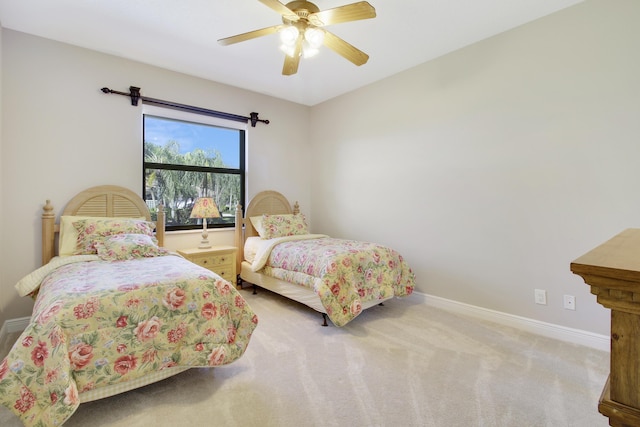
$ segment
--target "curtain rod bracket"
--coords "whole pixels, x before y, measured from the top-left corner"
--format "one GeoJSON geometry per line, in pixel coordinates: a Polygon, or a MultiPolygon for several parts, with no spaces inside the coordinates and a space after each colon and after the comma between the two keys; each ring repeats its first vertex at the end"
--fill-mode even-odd
{"type": "Polygon", "coordinates": [[[251,112],[250,115],[251,126],[254,127],[256,126],[257,122],[261,122],[265,124],[269,124],[269,120],[263,120],[258,118],[259,113],[255,112],[251,112]]]}
{"type": "Polygon", "coordinates": [[[131,104],[133,106],[137,106],[140,98],[140,88],[138,87],[130,86],[130,90],[131,104]]]}
{"type": "Polygon", "coordinates": [[[252,128],[259,122],[269,125],[269,120],[258,119],[259,113],[255,112],[251,112],[249,117],[242,116],[234,114],[210,110],[176,103],[142,96],[139,87],[131,86],[129,88],[130,92],[128,93],[118,91],[105,87],[101,88],[101,91],[106,94],[117,94],[131,97],[131,106],[138,106],[139,99],[152,105],[158,105],[167,107],[211,116],[235,121],[244,122],[250,121],[252,128]]]}

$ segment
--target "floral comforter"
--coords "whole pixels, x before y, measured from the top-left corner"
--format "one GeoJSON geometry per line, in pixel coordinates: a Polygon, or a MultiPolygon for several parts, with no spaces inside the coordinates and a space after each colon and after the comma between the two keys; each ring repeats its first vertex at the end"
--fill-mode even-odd
{"type": "Polygon", "coordinates": [[[336,326],[343,326],[361,313],[363,302],[386,299],[393,296],[406,296],[413,292],[415,281],[414,274],[401,255],[393,249],[373,243],[332,238],[324,235],[300,235],[269,239],[257,251],[251,270],[260,271],[269,276],[311,288],[317,293],[328,316],[336,326]]]}
{"type": "Polygon", "coordinates": [[[79,405],[79,393],[108,385],[124,382],[174,366],[203,367],[227,364],[241,357],[257,324],[257,317],[233,285],[211,272],[175,255],[121,261],[107,262],[85,256],[57,267],[50,272],[44,270],[49,264],[32,273],[42,278],[31,321],[8,355],[0,364],[0,402],[16,413],[26,426],[52,426],[61,424],[70,417],[79,405]]]}

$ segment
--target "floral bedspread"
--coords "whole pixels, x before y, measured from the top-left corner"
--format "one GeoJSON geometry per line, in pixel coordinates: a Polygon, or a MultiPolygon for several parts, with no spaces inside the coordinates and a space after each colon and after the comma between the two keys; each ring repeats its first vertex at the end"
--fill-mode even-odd
{"type": "Polygon", "coordinates": [[[70,417],[79,405],[79,393],[103,386],[128,381],[156,371],[176,366],[203,367],[227,364],[241,357],[257,324],[257,317],[232,285],[215,274],[180,257],[173,255],[124,261],[85,261],[86,257],[78,257],[79,261],[58,267],[43,278],[30,323],[7,356],[0,364],[0,402],[16,413],[26,426],[59,426],[70,417]]]}
{"type": "Polygon", "coordinates": [[[256,259],[266,259],[261,271],[267,275],[314,289],[319,296],[328,316],[336,326],[343,326],[360,314],[363,302],[386,299],[392,296],[405,296],[412,293],[415,285],[415,275],[400,254],[394,250],[378,244],[358,241],[338,239],[320,235],[310,236],[288,236],[262,248],[270,253],[258,253],[256,259]]]}

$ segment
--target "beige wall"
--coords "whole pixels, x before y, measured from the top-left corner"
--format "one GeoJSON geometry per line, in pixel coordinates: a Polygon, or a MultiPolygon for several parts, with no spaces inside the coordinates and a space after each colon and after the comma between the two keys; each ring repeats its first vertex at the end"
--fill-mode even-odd
{"type": "Polygon", "coordinates": [[[314,228],[330,234],[377,241],[390,245],[405,255],[417,274],[418,288],[425,293],[538,320],[608,335],[609,311],[599,306],[581,279],[571,274],[568,266],[573,259],[626,228],[640,226],[640,167],[640,51],[640,2],[636,0],[599,0],[586,2],[427,63],[311,109],[311,144],[316,166],[311,187],[314,228]],[[548,306],[533,304],[535,288],[548,290],[548,306]],[[564,294],[576,295],[576,312],[562,309],[564,294]]]}
{"type": "MultiPolygon", "coordinates": [[[[58,213],[73,195],[85,188],[103,184],[118,184],[141,193],[142,167],[141,107],[131,107],[128,97],[103,94],[99,89],[106,86],[124,92],[132,85],[142,87],[142,95],[243,115],[257,110],[261,118],[271,120],[269,125],[260,124],[248,130],[248,196],[265,189],[278,189],[293,200],[299,200],[303,210],[310,215],[308,152],[307,139],[298,137],[306,134],[309,113],[306,107],[258,94],[99,53],[4,29],[2,33],[3,74],[2,155],[2,212],[0,249],[5,266],[0,277],[0,325],[7,319],[30,315],[32,305],[30,299],[18,297],[12,285],[40,264],[40,213],[45,200],[50,198],[58,213]]],[[[189,247],[199,243],[199,232],[168,236],[169,248],[189,247]]],[[[212,232],[210,238],[215,243],[233,243],[232,232],[212,232]]]]}

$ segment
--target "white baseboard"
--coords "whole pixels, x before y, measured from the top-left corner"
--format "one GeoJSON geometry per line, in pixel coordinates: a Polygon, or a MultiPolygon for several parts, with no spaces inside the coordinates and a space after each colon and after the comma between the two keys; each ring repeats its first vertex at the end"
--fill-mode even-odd
{"type": "Polygon", "coordinates": [[[422,298],[424,303],[431,306],[440,308],[460,314],[471,316],[503,325],[513,327],[539,335],[592,348],[609,352],[610,350],[610,337],[582,330],[570,328],[510,314],[496,311],[451,300],[431,295],[418,292],[413,293],[422,298]]]}

